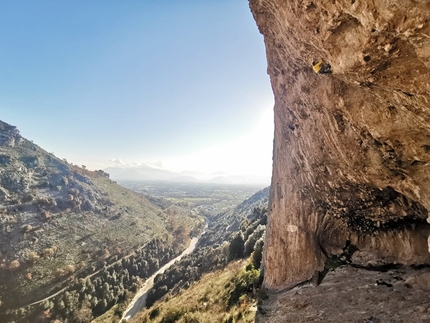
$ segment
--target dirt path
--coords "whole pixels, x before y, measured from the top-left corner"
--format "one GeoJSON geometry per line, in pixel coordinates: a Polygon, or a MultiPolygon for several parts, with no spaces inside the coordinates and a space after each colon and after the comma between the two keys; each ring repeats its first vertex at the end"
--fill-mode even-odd
{"type": "Polygon", "coordinates": [[[295,288],[289,291],[274,293],[269,293],[269,298],[265,300],[258,307],[256,323],[269,322],[273,323],[288,322],[300,323],[304,322],[359,323],[415,323],[430,322],[430,269],[428,268],[418,270],[410,268],[404,268],[380,272],[354,268],[347,266],[336,269],[334,272],[329,272],[321,284],[316,287],[309,285],[295,288]]]}

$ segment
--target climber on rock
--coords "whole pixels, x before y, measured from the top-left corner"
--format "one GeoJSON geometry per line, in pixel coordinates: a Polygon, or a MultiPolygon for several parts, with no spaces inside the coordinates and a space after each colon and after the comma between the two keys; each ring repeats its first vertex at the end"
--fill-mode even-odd
{"type": "Polygon", "coordinates": [[[331,65],[327,63],[323,62],[322,58],[319,62],[314,61],[312,64],[312,67],[315,73],[320,74],[325,74],[332,73],[331,69],[331,65]]]}

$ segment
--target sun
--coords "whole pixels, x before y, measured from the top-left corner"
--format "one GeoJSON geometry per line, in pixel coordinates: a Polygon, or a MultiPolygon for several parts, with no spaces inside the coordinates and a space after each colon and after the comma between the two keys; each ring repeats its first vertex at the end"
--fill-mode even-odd
{"type": "Polygon", "coordinates": [[[252,131],[244,136],[233,140],[222,142],[214,146],[193,153],[185,156],[181,156],[162,162],[166,168],[177,171],[190,170],[207,173],[221,172],[233,175],[246,175],[267,176],[271,176],[272,157],[274,128],[273,115],[273,107],[263,109],[257,119],[252,131]]]}

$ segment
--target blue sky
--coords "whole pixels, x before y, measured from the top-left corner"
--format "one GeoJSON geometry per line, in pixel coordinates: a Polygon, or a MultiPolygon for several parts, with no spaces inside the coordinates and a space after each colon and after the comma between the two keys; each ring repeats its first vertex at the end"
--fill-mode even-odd
{"type": "Polygon", "coordinates": [[[222,171],[229,173],[250,173],[270,176],[273,128],[273,98],[267,73],[264,44],[245,0],[183,1],[76,1],[18,1],[0,3],[0,103],[1,119],[18,127],[23,135],[49,151],[76,164],[85,164],[90,168],[104,168],[114,163],[126,165],[160,161],[165,167],[177,170],[222,171]]]}

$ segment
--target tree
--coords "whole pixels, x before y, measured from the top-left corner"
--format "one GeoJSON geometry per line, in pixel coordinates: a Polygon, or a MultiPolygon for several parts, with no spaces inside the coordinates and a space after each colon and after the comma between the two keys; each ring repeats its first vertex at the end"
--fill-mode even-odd
{"type": "Polygon", "coordinates": [[[230,260],[242,258],[244,253],[244,238],[243,233],[240,231],[235,234],[234,235],[230,243],[229,248],[229,256],[230,260]]]}
{"type": "Polygon", "coordinates": [[[262,256],[263,252],[264,240],[264,234],[255,244],[254,248],[254,252],[252,255],[252,262],[255,268],[260,268],[261,266],[262,256]]]}
{"type": "Polygon", "coordinates": [[[247,257],[254,251],[254,247],[258,239],[264,234],[265,230],[265,226],[263,225],[258,225],[258,226],[254,231],[253,233],[249,235],[244,245],[244,256],[247,257]]]}

